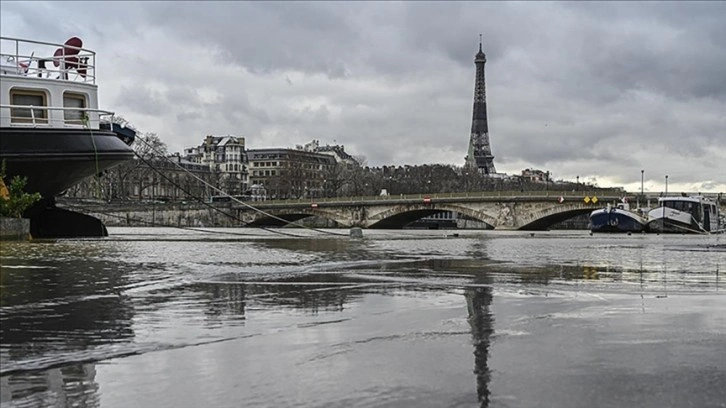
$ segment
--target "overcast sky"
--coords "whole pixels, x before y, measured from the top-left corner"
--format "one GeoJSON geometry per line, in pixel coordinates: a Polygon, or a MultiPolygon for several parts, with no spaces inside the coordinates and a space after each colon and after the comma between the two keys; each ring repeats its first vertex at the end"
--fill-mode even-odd
{"type": "Polygon", "coordinates": [[[726,2],[551,3],[515,2],[309,2],[0,2],[0,7],[1,35],[61,43],[72,36],[83,38],[84,46],[97,52],[100,108],[118,112],[144,132],[155,132],[174,151],[200,144],[205,134],[245,136],[248,148],[291,147],[317,139],[322,144],[343,144],[349,154],[366,157],[369,166],[438,163],[462,165],[467,151],[471,123],[475,67],[473,62],[481,32],[487,57],[486,76],[490,138],[497,171],[514,174],[531,167],[551,171],[555,178],[596,182],[601,186],[620,186],[639,192],[641,170],[645,170],[645,190],[663,191],[665,175],[669,176],[669,191],[726,191],[726,2]]]}

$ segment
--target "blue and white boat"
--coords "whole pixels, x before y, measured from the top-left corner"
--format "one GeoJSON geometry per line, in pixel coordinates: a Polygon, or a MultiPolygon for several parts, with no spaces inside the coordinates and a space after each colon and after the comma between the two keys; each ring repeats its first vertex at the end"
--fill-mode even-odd
{"type": "Polygon", "coordinates": [[[644,217],[642,211],[631,211],[628,202],[623,202],[613,206],[609,204],[606,208],[593,211],[590,215],[590,228],[591,232],[640,232],[644,231],[648,219],[644,217]]]}

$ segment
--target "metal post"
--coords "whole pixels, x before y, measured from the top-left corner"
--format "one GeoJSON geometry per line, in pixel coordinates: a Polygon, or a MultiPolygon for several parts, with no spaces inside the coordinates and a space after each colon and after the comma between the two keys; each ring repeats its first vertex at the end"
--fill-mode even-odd
{"type": "Polygon", "coordinates": [[[637,208],[640,209],[640,204],[639,202],[640,198],[644,198],[644,170],[641,170],[641,192],[640,196],[637,201],[637,208]]]}
{"type": "Polygon", "coordinates": [[[151,192],[152,200],[152,227],[155,227],[155,216],[156,186],[156,175],[153,175],[152,178],[151,192]]]}
{"type": "Polygon", "coordinates": [[[665,175],[665,194],[667,197],[668,191],[668,175],[665,175]]]}

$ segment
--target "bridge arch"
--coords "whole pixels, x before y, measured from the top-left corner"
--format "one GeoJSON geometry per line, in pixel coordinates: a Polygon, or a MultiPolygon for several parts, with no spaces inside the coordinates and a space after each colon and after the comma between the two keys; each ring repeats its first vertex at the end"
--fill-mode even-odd
{"type": "Polygon", "coordinates": [[[465,215],[469,217],[480,221],[486,224],[492,228],[496,225],[496,218],[482,211],[478,211],[467,207],[442,203],[424,203],[420,204],[401,205],[392,207],[374,215],[368,218],[371,222],[367,227],[373,229],[399,229],[410,223],[422,218],[444,211],[450,211],[465,215]]]}
{"type": "Polygon", "coordinates": [[[576,203],[574,204],[559,204],[533,212],[530,216],[525,218],[520,221],[520,230],[535,230],[539,231],[546,230],[553,225],[579,215],[591,213],[595,208],[584,204],[576,203]]]}
{"type": "Polygon", "coordinates": [[[246,226],[251,227],[281,227],[308,217],[317,216],[333,221],[338,225],[344,225],[334,212],[313,208],[305,209],[272,210],[264,211],[274,217],[269,216],[261,213],[256,213],[253,220],[249,222],[246,226]],[[282,220],[276,219],[275,217],[281,218],[282,220]]]}

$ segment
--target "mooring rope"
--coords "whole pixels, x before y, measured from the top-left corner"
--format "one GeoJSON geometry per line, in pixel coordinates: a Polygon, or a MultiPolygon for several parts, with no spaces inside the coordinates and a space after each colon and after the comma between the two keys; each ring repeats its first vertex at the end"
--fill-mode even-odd
{"type": "MultiPolygon", "coordinates": [[[[227,197],[232,201],[243,206],[268,217],[294,226],[304,228],[324,234],[339,236],[345,236],[347,235],[323,230],[316,228],[306,226],[295,221],[290,221],[255,207],[242,201],[222,190],[204,180],[193,173],[176,162],[161,154],[147,141],[144,138],[137,135],[136,140],[140,140],[156,155],[179,169],[207,187],[223,196],[227,197]]],[[[175,186],[181,189],[192,197],[198,199],[189,192],[185,190],[148,161],[136,153],[136,156],[149,167],[175,186]]],[[[222,212],[224,214],[244,223],[244,221],[235,216],[222,212]]],[[[280,233],[280,231],[270,230],[268,231],[280,233]]],[[[245,222],[245,225],[250,224],[245,222]]]]}

